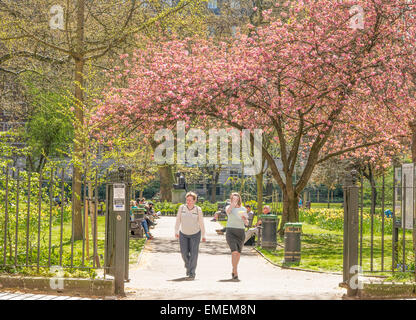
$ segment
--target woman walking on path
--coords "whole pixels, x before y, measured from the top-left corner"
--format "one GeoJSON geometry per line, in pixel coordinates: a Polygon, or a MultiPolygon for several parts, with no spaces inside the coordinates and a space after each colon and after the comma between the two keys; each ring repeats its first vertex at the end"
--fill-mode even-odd
{"type": "Polygon", "coordinates": [[[201,208],[195,205],[197,199],[197,195],[191,191],[186,194],[186,205],[181,205],[178,210],[175,227],[175,237],[179,238],[180,248],[183,260],[185,261],[186,275],[190,281],[195,278],[195,271],[196,269],[200,242],[202,237],[202,241],[206,242],[205,229],[203,215],[201,208]]]}
{"type": "Polygon", "coordinates": [[[244,244],[245,236],[245,225],[248,225],[248,221],[247,212],[246,208],[242,206],[242,201],[241,196],[237,193],[231,193],[230,200],[231,204],[226,207],[226,213],[228,217],[226,227],[226,240],[231,250],[232,256],[232,279],[238,281],[238,273],[237,269],[240,258],[241,252],[244,244]]]}

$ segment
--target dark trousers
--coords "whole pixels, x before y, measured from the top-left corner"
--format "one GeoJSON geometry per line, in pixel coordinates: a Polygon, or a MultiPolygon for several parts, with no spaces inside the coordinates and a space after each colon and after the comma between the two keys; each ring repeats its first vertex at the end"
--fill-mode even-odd
{"type": "Polygon", "coordinates": [[[201,230],[197,233],[192,235],[186,235],[181,232],[180,231],[179,240],[182,257],[185,263],[186,272],[188,276],[195,276],[195,272],[197,264],[198,254],[201,237],[201,230]]]}

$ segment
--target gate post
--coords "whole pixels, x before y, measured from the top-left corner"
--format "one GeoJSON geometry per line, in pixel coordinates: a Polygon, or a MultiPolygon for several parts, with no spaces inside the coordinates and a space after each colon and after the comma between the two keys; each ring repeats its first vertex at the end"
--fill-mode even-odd
{"type": "Polygon", "coordinates": [[[116,295],[124,295],[124,281],[128,280],[129,256],[129,231],[128,233],[131,189],[131,170],[125,168],[121,165],[118,170],[110,172],[108,176],[106,216],[106,263],[107,273],[114,276],[115,288],[116,295]]]}
{"type": "Polygon", "coordinates": [[[343,281],[347,287],[347,296],[356,296],[358,292],[358,273],[359,269],[358,260],[358,227],[359,223],[358,206],[359,206],[358,187],[356,184],[357,178],[357,170],[352,170],[351,172],[346,174],[344,181],[344,231],[343,262],[343,281]]]}

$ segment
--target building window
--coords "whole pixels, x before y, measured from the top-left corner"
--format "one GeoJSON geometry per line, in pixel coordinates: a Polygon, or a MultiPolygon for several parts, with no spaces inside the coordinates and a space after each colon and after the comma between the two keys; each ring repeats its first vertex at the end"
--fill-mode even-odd
{"type": "Polygon", "coordinates": [[[238,171],[234,170],[230,170],[230,177],[239,177],[239,175],[238,171]]]}

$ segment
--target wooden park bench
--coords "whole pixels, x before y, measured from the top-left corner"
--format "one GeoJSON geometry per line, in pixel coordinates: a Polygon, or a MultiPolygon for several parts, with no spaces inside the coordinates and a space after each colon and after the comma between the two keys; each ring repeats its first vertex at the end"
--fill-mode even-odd
{"type": "Polygon", "coordinates": [[[144,215],[146,211],[145,206],[140,204],[138,208],[132,208],[132,214],[133,218],[130,222],[130,233],[133,238],[143,238],[144,234],[144,232],[142,224],[141,224],[144,218],[144,215]]]}

